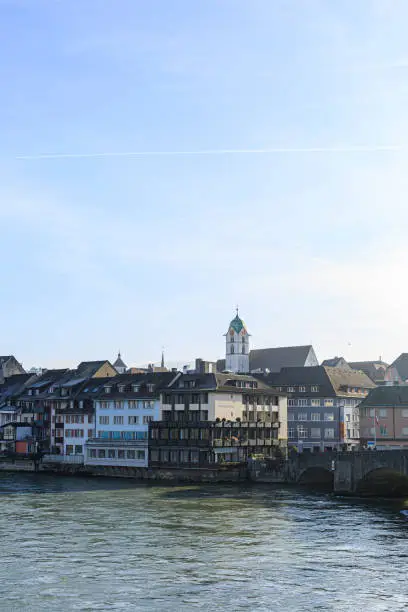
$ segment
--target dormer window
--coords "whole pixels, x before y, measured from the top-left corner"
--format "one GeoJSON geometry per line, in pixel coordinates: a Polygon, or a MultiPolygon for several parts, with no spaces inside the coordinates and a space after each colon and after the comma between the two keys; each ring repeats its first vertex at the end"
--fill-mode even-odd
{"type": "Polygon", "coordinates": [[[51,386],[48,391],[50,393],[54,393],[55,389],[54,386],[51,386]]]}
{"type": "Polygon", "coordinates": [[[28,394],[29,396],[33,395],[33,390],[31,389],[28,390],[28,394]]]}
{"type": "Polygon", "coordinates": [[[140,384],[133,384],[132,387],[132,391],[135,393],[139,392],[140,388],[140,384]]]}
{"type": "Polygon", "coordinates": [[[125,390],[126,386],[124,385],[119,385],[118,387],[118,391],[121,393],[123,393],[125,390]]]}
{"type": "Polygon", "coordinates": [[[147,384],[147,386],[148,392],[152,393],[154,391],[155,385],[153,384],[147,384]]]}
{"type": "Polygon", "coordinates": [[[111,391],[112,387],[110,386],[105,386],[104,389],[105,393],[107,394],[111,393],[111,391]]]}
{"type": "Polygon", "coordinates": [[[39,395],[40,394],[40,390],[38,389],[36,389],[36,395],[39,395]]]}

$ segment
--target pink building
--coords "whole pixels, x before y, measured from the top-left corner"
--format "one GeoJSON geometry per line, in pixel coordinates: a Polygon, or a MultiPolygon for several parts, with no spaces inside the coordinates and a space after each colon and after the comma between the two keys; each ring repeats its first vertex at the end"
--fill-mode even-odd
{"type": "Polygon", "coordinates": [[[381,386],[373,389],[367,397],[361,402],[359,407],[360,415],[360,440],[363,445],[367,443],[376,441],[376,445],[377,449],[389,449],[408,448],[408,386],[381,386]]]}

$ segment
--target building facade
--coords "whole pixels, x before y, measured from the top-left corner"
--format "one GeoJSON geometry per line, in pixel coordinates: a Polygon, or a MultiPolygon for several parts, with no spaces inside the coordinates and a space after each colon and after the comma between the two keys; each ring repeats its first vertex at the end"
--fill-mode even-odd
{"type": "Polygon", "coordinates": [[[360,429],[362,446],[375,445],[378,450],[397,449],[404,449],[408,448],[408,385],[400,386],[382,386],[372,390],[368,396],[362,401],[359,407],[360,413],[360,429]]]}
{"type": "Polygon", "coordinates": [[[171,372],[160,373],[132,374],[120,375],[106,382],[95,400],[95,434],[86,444],[86,452],[85,463],[89,465],[140,467],[148,467],[148,430],[150,422],[159,418],[160,414],[160,391],[162,387],[166,387],[177,375],[171,372]]]}
{"type": "Polygon", "coordinates": [[[160,422],[151,422],[149,434],[150,465],[154,466],[171,467],[187,466],[194,467],[226,462],[245,462],[250,456],[257,455],[268,457],[286,454],[287,444],[287,399],[284,393],[278,394],[264,383],[251,376],[225,373],[221,374],[189,374],[179,376],[161,395],[161,407],[160,422]]]}
{"type": "Polygon", "coordinates": [[[360,442],[359,404],[375,385],[364,373],[335,367],[316,366],[305,368],[285,368],[278,374],[267,377],[267,381],[275,390],[288,392],[288,445],[300,451],[312,451],[316,452],[357,448],[360,442]]]}

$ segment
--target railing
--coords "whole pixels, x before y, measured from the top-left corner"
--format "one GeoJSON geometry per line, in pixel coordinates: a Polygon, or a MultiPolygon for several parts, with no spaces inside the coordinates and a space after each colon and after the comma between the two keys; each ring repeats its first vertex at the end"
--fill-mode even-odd
{"type": "Polygon", "coordinates": [[[54,454],[56,455],[49,454],[45,455],[44,454],[42,459],[43,463],[61,463],[80,464],[84,464],[84,455],[80,454],[76,455],[62,455],[54,454]]]}

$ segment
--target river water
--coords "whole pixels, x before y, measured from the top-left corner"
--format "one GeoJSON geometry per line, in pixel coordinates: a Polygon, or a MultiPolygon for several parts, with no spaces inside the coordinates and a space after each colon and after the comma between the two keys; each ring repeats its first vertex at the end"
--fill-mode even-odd
{"type": "Polygon", "coordinates": [[[69,478],[41,475],[0,473],[0,611],[131,610],[162,611],[219,610],[223,611],[254,610],[308,611],[313,610],[370,611],[407,610],[408,523],[399,513],[405,502],[367,501],[334,498],[328,494],[306,492],[300,489],[263,486],[212,485],[206,486],[151,486],[123,480],[69,478]]]}

